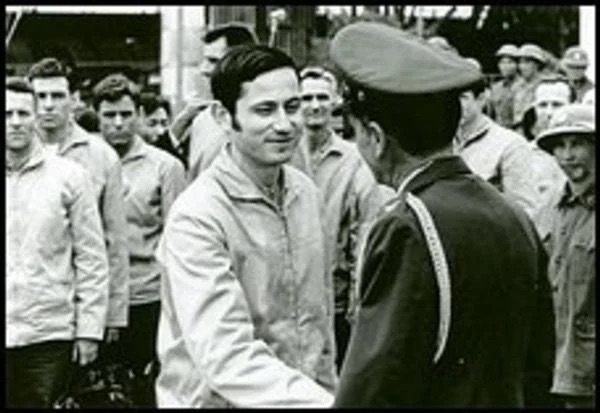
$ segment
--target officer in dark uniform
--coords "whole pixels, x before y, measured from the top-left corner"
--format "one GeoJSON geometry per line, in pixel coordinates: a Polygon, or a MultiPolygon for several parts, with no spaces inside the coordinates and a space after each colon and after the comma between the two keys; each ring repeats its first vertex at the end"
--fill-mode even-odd
{"type": "Polygon", "coordinates": [[[335,407],[439,406],[526,406],[547,404],[552,375],[554,343],[554,320],[547,276],[547,255],[532,223],[522,209],[506,200],[497,190],[474,174],[459,157],[452,155],[452,141],[460,116],[459,92],[482,77],[479,70],[459,56],[442,51],[407,33],[383,24],[362,22],[347,26],[338,32],[331,44],[330,56],[346,80],[346,96],[360,151],[380,182],[397,189],[397,198],[383,209],[362,242],[358,287],[359,300],[354,329],[341,373],[335,407]]]}

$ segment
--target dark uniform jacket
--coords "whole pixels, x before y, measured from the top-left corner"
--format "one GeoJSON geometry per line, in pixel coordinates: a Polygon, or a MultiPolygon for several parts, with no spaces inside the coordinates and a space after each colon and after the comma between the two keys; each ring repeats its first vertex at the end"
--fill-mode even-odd
{"type": "Polygon", "coordinates": [[[437,160],[411,180],[406,189],[423,201],[432,216],[445,251],[450,273],[451,306],[450,329],[445,349],[437,364],[433,363],[439,319],[438,286],[422,230],[415,216],[402,199],[386,208],[369,233],[365,245],[359,284],[360,300],[356,323],[342,371],[335,403],[337,407],[357,406],[372,407],[397,406],[519,406],[545,403],[551,383],[554,352],[554,320],[547,276],[547,256],[533,225],[522,209],[507,202],[496,189],[472,173],[459,157],[449,157],[437,160]]]}

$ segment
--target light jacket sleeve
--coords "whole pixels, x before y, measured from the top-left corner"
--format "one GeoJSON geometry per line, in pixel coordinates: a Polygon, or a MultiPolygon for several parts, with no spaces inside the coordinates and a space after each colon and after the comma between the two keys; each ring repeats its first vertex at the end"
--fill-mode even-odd
{"type": "Polygon", "coordinates": [[[516,142],[508,147],[503,156],[504,158],[501,163],[502,190],[505,194],[524,209],[530,217],[533,217],[540,202],[540,197],[535,184],[534,155],[532,150],[526,143],[516,142]]]}
{"type": "Polygon", "coordinates": [[[163,217],[165,221],[169,211],[173,203],[177,197],[185,188],[186,183],[185,176],[185,170],[183,164],[178,160],[173,158],[165,167],[164,171],[161,176],[161,209],[163,217]]]}
{"type": "Polygon", "coordinates": [[[98,208],[92,189],[91,179],[85,170],[75,170],[70,179],[72,198],[69,208],[70,228],[73,244],[73,263],[75,274],[75,320],[76,328],[75,337],[99,340],[103,337],[108,307],[108,293],[109,277],[106,251],[98,208]]]}
{"type": "Polygon", "coordinates": [[[329,407],[333,401],[333,396],[305,375],[283,363],[263,341],[256,338],[248,304],[241,285],[237,279],[226,240],[221,230],[218,220],[210,217],[210,206],[200,203],[192,215],[178,210],[172,210],[157,252],[157,257],[166,270],[166,281],[171,292],[175,315],[181,328],[184,341],[192,359],[212,390],[237,407],[329,407]],[[206,213],[199,216],[198,209],[206,213]]]}
{"type": "Polygon", "coordinates": [[[129,256],[126,242],[127,238],[126,232],[127,224],[125,215],[124,194],[122,181],[121,166],[116,157],[110,167],[101,202],[102,215],[108,256],[110,280],[109,285],[109,306],[107,318],[107,327],[126,327],[128,323],[129,295],[129,256]]]}

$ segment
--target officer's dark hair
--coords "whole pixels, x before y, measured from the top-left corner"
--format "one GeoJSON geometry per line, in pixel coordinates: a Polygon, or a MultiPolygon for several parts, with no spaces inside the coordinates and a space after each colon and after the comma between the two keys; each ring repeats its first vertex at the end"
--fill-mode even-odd
{"type": "Polygon", "coordinates": [[[5,90],[10,91],[16,93],[23,93],[30,94],[33,96],[35,96],[33,88],[28,80],[24,78],[20,77],[7,77],[5,83],[5,90]]]}
{"type": "Polygon", "coordinates": [[[353,115],[365,122],[375,121],[382,127],[386,134],[396,140],[403,150],[412,155],[423,156],[446,147],[452,142],[461,116],[461,110],[459,98],[460,90],[454,90],[442,93],[413,95],[392,94],[358,87],[348,82],[344,94],[344,99],[353,115]]]}
{"type": "Polygon", "coordinates": [[[223,37],[226,39],[227,47],[233,47],[246,44],[257,44],[258,42],[255,34],[246,26],[240,23],[230,23],[216,27],[209,31],[204,35],[203,40],[204,43],[211,43],[223,37]]]}
{"type": "MultiPolygon", "coordinates": [[[[231,49],[216,66],[210,81],[212,93],[215,99],[220,101],[229,112],[235,122],[236,103],[240,96],[243,83],[252,81],[261,74],[282,68],[289,68],[293,69],[299,79],[298,70],[292,58],[284,52],[278,49],[263,45],[242,45],[231,49]]],[[[238,128],[234,121],[234,128],[238,128]]]]}
{"type": "Polygon", "coordinates": [[[163,108],[169,117],[171,116],[171,107],[169,101],[163,97],[158,95],[153,92],[141,92],[139,100],[139,107],[143,109],[146,116],[151,114],[160,108],[163,108]]]}
{"type": "Polygon", "coordinates": [[[139,103],[139,94],[137,86],[129,79],[121,73],[116,73],[107,76],[100,81],[93,89],[93,108],[97,111],[102,101],[115,102],[119,100],[124,96],[130,96],[134,103],[137,110],[139,103]]]}
{"type": "Polygon", "coordinates": [[[47,57],[36,62],[29,70],[27,76],[30,82],[37,78],[41,78],[64,77],[68,83],[69,92],[74,92],[74,83],[71,75],[64,64],[55,57],[47,57]]]}
{"type": "Polygon", "coordinates": [[[574,103],[577,97],[576,92],[566,76],[564,76],[558,73],[552,73],[546,74],[541,76],[538,81],[537,85],[535,87],[535,91],[541,84],[547,84],[562,83],[566,85],[569,91],[569,103],[574,103]]]}
{"type": "Polygon", "coordinates": [[[477,98],[485,91],[487,85],[485,80],[482,76],[482,78],[476,81],[470,85],[466,87],[463,91],[471,91],[476,99],[477,98]]]}

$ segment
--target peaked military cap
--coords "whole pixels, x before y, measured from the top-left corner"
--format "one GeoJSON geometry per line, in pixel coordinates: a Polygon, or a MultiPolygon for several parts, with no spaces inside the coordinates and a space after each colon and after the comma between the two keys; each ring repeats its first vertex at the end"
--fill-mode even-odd
{"type": "Polygon", "coordinates": [[[546,63],[546,55],[543,50],[539,46],[534,44],[529,43],[521,46],[518,51],[518,57],[529,58],[534,59],[542,63],[546,63]]]}
{"type": "Polygon", "coordinates": [[[565,52],[563,59],[563,64],[572,67],[576,67],[587,68],[589,64],[588,56],[585,50],[578,46],[569,47],[565,52]]]}
{"type": "Polygon", "coordinates": [[[381,23],[371,22],[358,22],[342,28],[332,40],[330,48],[330,57],[341,72],[353,82],[363,87],[382,92],[397,94],[423,94],[443,92],[468,86],[482,77],[481,71],[462,57],[429,44],[425,40],[401,30],[381,23]]]}
{"type": "Polygon", "coordinates": [[[594,106],[577,103],[563,106],[554,112],[551,118],[547,129],[540,134],[536,142],[539,147],[549,152],[551,151],[557,138],[562,135],[569,134],[576,134],[585,135],[595,141],[595,110],[594,106]]]}
{"type": "Polygon", "coordinates": [[[498,57],[509,56],[507,57],[518,58],[519,56],[519,49],[513,44],[504,44],[496,51],[495,55],[498,57]]]}

